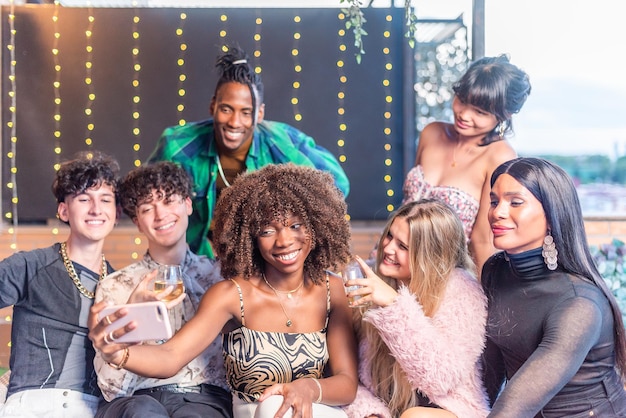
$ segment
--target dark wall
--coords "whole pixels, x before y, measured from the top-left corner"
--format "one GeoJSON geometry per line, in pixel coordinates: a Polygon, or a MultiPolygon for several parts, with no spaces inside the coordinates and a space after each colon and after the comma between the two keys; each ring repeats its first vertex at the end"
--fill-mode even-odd
{"type": "MultiPolygon", "coordinates": [[[[347,159],[343,166],[351,181],[351,192],[347,200],[352,219],[385,219],[390,205],[399,205],[403,177],[402,134],[405,121],[412,125],[412,120],[403,121],[403,74],[412,61],[404,62],[403,9],[367,9],[365,52],[360,66],[355,60],[352,34],[338,36],[345,23],[338,18],[339,9],[106,9],[63,8],[50,5],[30,5],[15,8],[16,105],[16,150],[18,213],[20,222],[40,222],[54,216],[56,208],[50,189],[55,163],[70,158],[75,152],[89,148],[85,143],[87,122],[94,122],[91,147],[111,154],[119,160],[124,173],[131,169],[135,160],[145,161],[164,127],[177,123],[180,117],[190,121],[208,118],[208,106],[216,79],[214,61],[223,43],[237,43],[250,54],[257,48],[262,52],[260,57],[251,59],[254,65],[261,65],[265,89],[266,119],[290,123],[307,133],[337,156],[345,154],[347,159]],[[132,118],[133,45],[139,47],[140,103],[135,106],[142,116],[136,122],[132,118]],[[61,35],[56,42],[60,72],[61,122],[54,124],[54,103],[55,59],[51,51],[55,43],[55,27],[61,35]],[[85,85],[86,38],[89,12],[95,17],[92,29],[92,87],[85,85]],[[177,94],[181,69],[177,64],[182,39],[187,45],[184,68],[186,96],[182,99],[177,94]],[[300,82],[298,110],[304,115],[301,122],[295,122],[292,83],[297,78],[300,82]],[[345,90],[343,122],[347,124],[347,132],[339,131],[338,93],[345,90]],[[90,88],[96,94],[91,118],[84,113],[90,88]],[[296,44],[299,50],[297,60],[303,71],[296,76],[291,51],[296,44]],[[138,16],[139,41],[132,40],[133,16],[138,16]],[[180,12],[187,13],[181,38],[174,33],[181,24],[180,12]],[[138,140],[130,133],[135,125],[142,130],[138,140]],[[175,105],[184,102],[185,110],[179,115],[175,105]],[[56,140],[53,134],[58,125],[62,137],[56,140]],[[391,111],[392,119],[384,120],[384,110],[391,111]],[[347,83],[339,83],[340,72],[346,75],[347,83]],[[345,147],[338,147],[338,138],[345,138],[345,147]],[[131,148],[136,141],[142,146],[137,152],[131,148]],[[55,143],[61,146],[61,154],[54,153],[55,143]],[[302,35],[297,42],[293,39],[295,30],[302,35]],[[393,133],[388,138],[383,131],[386,126],[393,133]],[[346,43],[347,51],[340,51],[339,43],[346,43]],[[384,78],[390,79],[390,87],[383,87],[384,78]],[[226,31],[226,38],[219,38],[220,29],[226,31]],[[384,182],[384,175],[391,175],[391,183],[384,182]],[[254,41],[254,33],[260,33],[261,41],[254,41]],[[301,23],[293,23],[296,15],[301,17],[301,23]],[[229,16],[226,22],[219,19],[222,14],[229,16]],[[393,69],[384,68],[387,61],[391,62],[393,69]],[[336,65],[341,59],[345,64],[341,69],[336,65]],[[390,104],[385,100],[388,95],[394,99],[390,104]],[[56,14],[59,19],[55,25],[52,18],[56,14]],[[382,36],[389,29],[390,37],[382,36]]],[[[11,210],[11,190],[4,187],[10,178],[10,130],[6,123],[11,119],[9,91],[10,56],[7,51],[10,35],[5,6],[2,18],[3,51],[2,62],[2,176],[3,214],[11,210]]]]}

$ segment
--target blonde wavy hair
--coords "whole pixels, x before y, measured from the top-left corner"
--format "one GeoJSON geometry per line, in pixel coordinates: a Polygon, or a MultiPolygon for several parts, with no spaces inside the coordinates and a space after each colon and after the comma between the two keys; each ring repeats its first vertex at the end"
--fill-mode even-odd
{"type": "MultiPolygon", "coordinates": [[[[406,204],[397,210],[389,219],[378,243],[376,266],[383,260],[386,241],[392,223],[397,220],[407,222],[409,229],[409,237],[408,248],[411,277],[408,288],[422,306],[426,316],[432,317],[437,311],[450,275],[455,268],[461,268],[474,272],[475,266],[468,252],[463,226],[454,210],[444,203],[436,200],[422,200],[406,204]]],[[[417,394],[411,387],[404,373],[381,338],[377,329],[363,321],[358,321],[360,335],[369,342],[370,348],[368,355],[369,362],[372,366],[371,374],[373,386],[378,397],[386,402],[393,416],[397,416],[410,407],[419,406],[417,394]]],[[[388,284],[397,289],[400,285],[395,279],[381,276],[388,284]]]]}

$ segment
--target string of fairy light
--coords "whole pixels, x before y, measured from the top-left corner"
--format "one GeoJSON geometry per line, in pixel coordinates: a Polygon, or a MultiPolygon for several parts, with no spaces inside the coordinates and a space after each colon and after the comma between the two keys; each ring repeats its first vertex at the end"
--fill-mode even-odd
{"type": "Polygon", "coordinates": [[[53,92],[54,110],[53,114],[54,124],[54,129],[53,133],[54,139],[54,150],[55,156],[54,167],[55,171],[59,169],[60,165],[60,157],[62,150],[61,139],[62,135],[61,130],[61,96],[60,92],[61,80],[61,72],[59,44],[61,36],[60,30],[59,15],[60,4],[59,1],[54,1],[54,10],[52,15],[53,29],[53,42],[52,53],[54,69],[53,92]]]}
{"type": "Polygon", "coordinates": [[[15,42],[16,31],[15,26],[15,9],[14,1],[10,0],[9,12],[7,16],[9,28],[9,41],[7,48],[9,53],[10,61],[8,80],[9,90],[7,93],[10,100],[9,110],[10,116],[7,125],[10,135],[10,149],[7,155],[9,161],[10,171],[10,179],[6,186],[11,191],[11,201],[10,210],[5,214],[5,218],[12,224],[8,231],[12,238],[10,246],[12,250],[17,250],[17,236],[16,231],[18,224],[18,193],[16,179],[17,173],[16,152],[18,139],[16,122],[17,118],[17,96],[16,69],[17,63],[16,59],[15,42]]]}
{"type": "MultiPolygon", "coordinates": [[[[132,88],[131,109],[132,126],[131,130],[133,159],[133,165],[138,168],[141,164],[141,160],[139,154],[141,147],[141,131],[140,127],[141,113],[139,108],[141,101],[141,91],[140,76],[141,72],[140,49],[140,34],[139,25],[141,20],[136,7],[138,2],[133,2],[133,12],[131,26],[131,34],[132,40],[131,45],[132,67],[132,73],[131,84],[132,88]]],[[[143,242],[141,234],[135,234],[133,241],[138,250],[143,242]]],[[[131,251],[131,258],[136,261],[140,256],[139,251],[131,251]]]]}
{"type": "Polygon", "coordinates": [[[299,107],[299,90],[301,86],[301,80],[302,66],[299,57],[300,56],[299,43],[301,37],[300,24],[302,19],[300,15],[296,14],[293,19],[295,26],[293,35],[291,55],[292,55],[293,65],[294,79],[292,83],[292,95],[291,102],[293,109],[293,117],[296,122],[301,122],[303,117],[299,107]]]}
{"type": "MultiPolygon", "coordinates": [[[[13,251],[17,251],[18,199],[16,177],[17,173],[16,156],[17,139],[16,122],[17,102],[16,73],[15,34],[16,36],[14,0],[10,0],[9,12],[7,16],[9,28],[9,42],[7,46],[9,53],[10,63],[8,79],[9,79],[9,90],[7,93],[10,99],[10,105],[9,107],[10,117],[7,122],[7,126],[10,132],[10,150],[7,154],[10,166],[10,179],[6,186],[11,192],[11,210],[5,214],[5,218],[10,221],[12,226],[8,228],[8,232],[11,236],[11,240],[10,247],[13,251]]],[[[12,323],[12,315],[8,312],[3,319],[5,323],[12,323]]],[[[11,341],[8,341],[7,347],[11,348],[11,341]]]]}
{"type": "Polygon", "coordinates": [[[186,89],[185,88],[185,83],[187,79],[186,68],[186,60],[185,62],[187,46],[184,36],[184,29],[187,15],[184,11],[179,14],[179,24],[175,31],[179,46],[178,51],[177,63],[176,63],[179,70],[177,88],[178,102],[176,106],[176,110],[178,117],[178,123],[181,127],[187,123],[184,117],[186,89]]]}
{"type": "Polygon", "coordinates": [[[221,26],[218,32],[218,34],[220,41],[222,52],[226,52],[227,48],[226,43],[227,45],[226,38],[227,40],[228,30],[227,31],[228,16],[225,14],[221,14],[219,17],[220,22],[220,26],[221,26]]]}
{"type": "MultiPolygon", "coordinates": [[[[16,33],[15,24],[15,16],[14,1],[10,0],[9,12],[7,16],[9,28],[9,41],[7,48],[9,52],[10,62],[9,73],[8,77],[9,81],[9,90],[7,93],[10,99],[10,103],[9,107],[10,117],[6,124],[10,132],[10,150],[7,154],[10,166],[10,179],[6,186],[11,192],[11,210],[5,214],[5,218],[10,221],[12,226],[8,228],[8,232],[11,236],[11,240],[10,247],[13,251],[17,251],[18,201],[16,175],[17,175],[16,154],[17,140],[16,121],[17,103],[16,72],[15,37],[16,33]]],[[[3,319],[5,323],[12,323],[12,314],[7,314],[3,319]]],[[[8,341],[7,347],[11,348],[11,341],[8,341]]]]}
{"type": "MultiPolygon", "coordinates": [[[[394,162],[392,156],[392,143],[393,139],[392,120],[393,116],[392,112],[393,100],[391,85],[393,66],[391,52],[391,43],[393,15],[389,14],[385,16],[385,25],[383,33],[384,46],[382,47],[383,61],[385,73],[382,83],[384,91],[383,134],[384,141],[383,148],[385,157],[384,162],[386,169],[383,180],[386,185],[386,192],[389,202],[386,207],[387,212],[391,212],[395,210],[395,206],[392,202],[395,195],[395,191],[392,185],[392,167],[394,162]]],[[[337,112],[338,120],[338,127],[340,134],[337,143],[339,150],[339,161],[344,164],[348,159],[345,149],[346,140],[345,133],[349,130],[345,118],[345,109],[346,87],[348,79],[344,69],[347,48],[345,40],[346,34],[345,25],[338,30],[339,48],[339,58],[336,64],[338,72],[340,86],[337,94],[338,104],[337,112]]],[[[338,16],[339,20],[343,22],[348,17],[341,11],[338,16]]]]}
{"type": "Polygon", "coordinates": [[[132,67],[132,73],[131,84],[132,88],[131,111],[132,125],[131,132],[132,138],[133,164],[136,168],[141,165],[141,160],[139,154],[141,147],[141,135],[140,122],[141,114],[139,108],[141,101],[141,92],[140,77],[141,71],[140,52],[140,33],[139,29],[140,17],[135,7],[132,18],[131,28],[132,46],[131,45],[132,67]]]}
{"type": "Polygon", "coordinates": [[[262,30],[263,20],[260,9],[256,9],[255,26],[255,30],[253,36],[254,46],[252,53],[254,58],[254,70],[257,75],[262,73],[261,59],[262,43],[262,30]]]}
{"type": "MultiPolygon", "coordinates": [[[[391,33],[393,16],[389,14],[385,16],[385,28],[383,32],[383,39],[384,45],[382,49],[382,53],[384,57],[384,76],[382,82],[384,90],[384,110],[383,117],[384,121],[383,126],[384,144],[383,146],[385,154],[384,163],[387,171],[384,175],[383,180],[386,185],[386,195],[390,201],[394,198],[395,192],[392,186],[392,178],[391,169],[393,164],[393,160],[391,156],[392,148],[393,133],[391,125],[392,117],[392,110],[393,98],[391,90],[391,81],[393,78],[393,67],[390,47],[391,43],[391,33]]],[[[388,203],[386,208],[389,213],[395,210],[393,203],[388,203]]]]}
{"type": "Polygon", "coordinates": [[[345,27],[344,20],[348,17],[342,12],[338,13],[338,18],[342,25],[338,31],[338,47],[339,57],[337,60],[336,64],[338,75],[339,86],[337,94],[337,119],[338,129],[340,134],[337,140],[337,145],[339,154],[338,157],[340,163],[346,163],[348,159],[345,147],[345,136],[347,129],[347,124],[345,118],[345,102],[346,90],[348,78],[344,68],[347,48],[346,41],[346,37],[347,33],[345,27]]]}
{"type": "Polygon", "coordinates": [[[88,2],[87,13],[87,26],[85,32],[85,39],[86,43],[85,48],[85,75],[84,80],[87,90],[87,97],[84,112],[86,119],[85,137],[84,141],[88,148],[91,148],[93,144],[93,134],[95,127],[93,113],[93,106],[96,98],[93,80],[93,58],[94,54],[93,47],[93,31],[95,19],[91,2],[88,2]]]}
{"type": "MultiPolygon", "coordinates": [[[[52,15],[53,31],[52,59],[54,70],[54,76],[52,88],[53,90],[53,120],[54,154],[55,156],[53,166],[55,171],[59,169],[61,163],[60,158],[62,151],[61,109],[61,103],[62,103],[60,91],[61,83],[61,73],[60,52],[59,48],[61,36],[59,19],[60,1],[55,1],[52,15]]],[[[53,225],[51,232],[54,236],[59,234],[59,228],[53,225]]]]}

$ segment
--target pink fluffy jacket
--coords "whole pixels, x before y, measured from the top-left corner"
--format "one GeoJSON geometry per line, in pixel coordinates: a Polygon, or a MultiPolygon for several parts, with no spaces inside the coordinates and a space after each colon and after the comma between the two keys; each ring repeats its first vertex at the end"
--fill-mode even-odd
{"type": "MultiPolygon", "coordinates": [[[[384,341],[406,374],[411,385],[440,407],[455,414],[459,418],[485,418],[489,412],[487,398],[481,378],[480,358],[485,344],[485,330],[487,311],[487,301],[480,285],[472,275],[461,269],[456,269],[451,275],[440,306],[432,318],[425,315],[420,304],[406,287],[400,287],[397,298],[392,305],[368,310],[363,319],[378,329],[384,341]]],[[[385,403],[373,394],[369,363],[366,355],[368,348],[367,341],[361,341],[359,348],[359,377],[361,381],[355,401],[344,408],[350,418],[363,418],[372,415],[387,418],[392,416],[385,403]]]]}

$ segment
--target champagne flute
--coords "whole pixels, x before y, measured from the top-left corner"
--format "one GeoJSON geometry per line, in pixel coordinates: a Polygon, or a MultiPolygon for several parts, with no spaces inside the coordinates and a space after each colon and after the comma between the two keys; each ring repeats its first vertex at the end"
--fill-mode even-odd
{"type": "MultiPolygon", "coordinates": [[[[355,259],[351,259],[344,268],[342,272],[344,287],[346,294],[350,292],[360,288],[362,286],[353,285],[349,286],[346,284],[348,280],[357,279],[361,279],[366,278],[359,264],[355,259]]],[[[359,295],[349,296],[349,305],[354,308],[360,308],[366,306],[357,306],[353,303],[362,297],[359,295]]]]}
{"type": "Polygon", "coordinates": [[[160,265],[156,279],[154,283],[154,291],[158,293],[163,291],[170,286],[174,286],[174,290],[162,299],[163,301],[168,302],[175,299],[185,291],[182,277],[182,273],[180,265],[160,265]]]}

